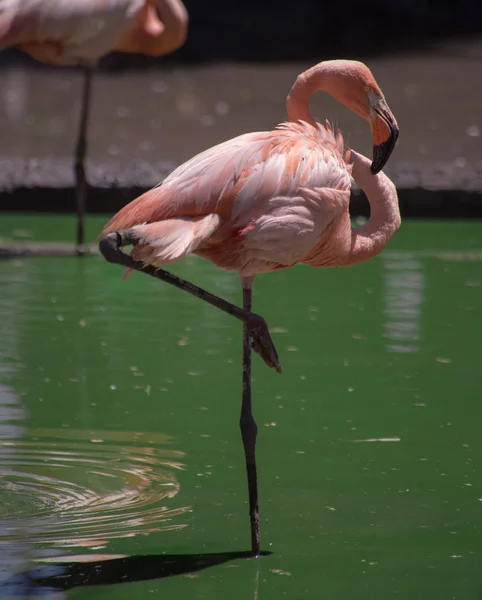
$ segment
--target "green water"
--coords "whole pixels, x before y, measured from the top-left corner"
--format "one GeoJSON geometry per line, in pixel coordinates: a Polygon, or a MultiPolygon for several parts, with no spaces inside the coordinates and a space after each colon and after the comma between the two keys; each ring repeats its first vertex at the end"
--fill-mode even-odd
{"type": "MultiPolygon", "coordinates": [[[[230,553],[249,549],[249,528],[244,460],[238,426],[241,386],[241,330],[238,322],[178,290],[138,273],[123,283],[120,269],[99,257],[17,259],[0,261],[0,565],[1,597],[48,597],[132,599],[145,598],[318,599],[479,599],[482,593],[482,468],[482,223],[405,222],[387,252],[373,261],[349,269],[321,270],[299,267],[257,278],[253,305],[271,326],[284,371],[280,376],[254,357],[253,392],[255,417],[260,430],[257,445],[262,548],[272,555],[248,560],[228,554],[204,570],[163,578],[163,554],[177,554],[184,563],[198,553],[230,553]],[[76,571],[59,571],[46,561],[99,561],[110,557],[115,562],[97,562],[97,581],[88,565],[76,571]],[[58,573],[70,591],[51,593],[43,580],[58,573]],[[87,580],[105,585],[85,588],[87,580]]],[[[73,239],[73,217],[1,215],[0,234],[17,239],[73,239]]],[[[171,270],[230,300],[240,302],[238,279],[193,256],[171,270]]],[[[93,217],[88,222],[89,237],[94,240],[105,219],[93,217]]]]}

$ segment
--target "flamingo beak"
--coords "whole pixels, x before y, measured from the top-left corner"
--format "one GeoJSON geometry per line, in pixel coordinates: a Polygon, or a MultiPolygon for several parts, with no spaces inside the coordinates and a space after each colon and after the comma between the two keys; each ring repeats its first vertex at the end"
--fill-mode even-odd
{"type": "Polygon", "coordinates": [[[371,166],[371,171],[373,175],[379,173],[383,168],[387,162],[396,144],[399,134],[399,130],[397,122],[384,99],[380,99],[373,108],[375,114],[372,126],[373,140],[373,160],[371,166]]]}

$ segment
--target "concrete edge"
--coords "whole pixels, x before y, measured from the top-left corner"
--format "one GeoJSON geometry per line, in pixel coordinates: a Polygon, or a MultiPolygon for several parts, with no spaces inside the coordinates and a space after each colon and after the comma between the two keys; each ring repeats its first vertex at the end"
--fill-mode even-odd
{"type": "MultiPolygon", "coordinates": [[[[482,162],[460,163],[436,163],[429,165],[421,165],[413,163],[391,163],[385,170],[398,188],[402,216],[414,218],[482,218],[482,162]]],[[[0,157],[0,211],[24,211],[66,213],[75,212],[75,204],[73,167],[71,159],[28,159],[0,157]]],[[[87,174],[89,186],[87,206],[88,213],[114,213],[123,206],[161,181],[177,166],[167,161],[152,163],[145,161],[117,162],[113,161],[97,162],[87,161],[87,174]]],[[[351,200],[351,211],[354,216],[368,216],[369,210],[364,194],[355,189],[351,200]]]]}

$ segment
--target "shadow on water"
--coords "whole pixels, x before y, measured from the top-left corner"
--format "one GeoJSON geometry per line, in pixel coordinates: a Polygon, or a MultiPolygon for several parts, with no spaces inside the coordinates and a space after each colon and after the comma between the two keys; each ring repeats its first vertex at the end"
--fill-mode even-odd
{"type": "MultiPolygon", "coordinates": [[[[159,579],[196,572],[234,560],[252,558],[252,553],[245,551],[202,554],[172,554],[123,557],[111,560],[85,563],[75,562],[64,564],[53,564],[44,566],[22,573],[17,574],[0,584],[0,599],[29,597],[67,590],[77,587],[87,586],[108,585],[159,579]]],[[[262,552],[261,556],[269,556],[271,552],[262,552]]]]}

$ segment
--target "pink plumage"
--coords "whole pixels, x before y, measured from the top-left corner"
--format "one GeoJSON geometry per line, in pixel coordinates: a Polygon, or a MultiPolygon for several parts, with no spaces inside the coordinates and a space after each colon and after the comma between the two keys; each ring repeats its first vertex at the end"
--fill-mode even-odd
{"type": "Polygon", "coordinates": [[[0,0],[0,49],[17,46],[38,60],[52,64],[67,65],[94,63],[103,56],[112,51],[139,53],[159,56],[171,52],[183,44],[187,30],[187,14],[181,0],[0,0]]]}
{"type": "MultiPolygon", "coordinates": [[[[300,262],[319,267],[344,266],[365,260],[379,253],[386,245],[399,225],[398,199],[394,186],[383,173],[371,174],[369,160],[345,148],[341,132],[334,133],[328,121],[325,126],[313,121],[305,105],[309,100],[298,79],[289,97],[288,108],[292,121],[280,124],[273,131],[244,134],[207,150],[189,160],[174,171],[159,185],[133,201],[118,212],[105,227],[103,233],[128,230],[136,242],[132,251],[132,259],[161,268],[193,252],[225,269],[237,271],[244,279],[257,274],[288,267],[300,262]],[[352,169],[356,181],[365,188],[372,205],[372,218],[365,228],[351,231],[349,209],[352,169]],[[297,118],[301,113],[308,121],[297,118]]],[[[304,81],[307,87],[326,90],[336,97],[340,88],[345,95],[347,85],[352,85],[358,107],[365,100],[366,118],[371,118],[367,80],[370,84],[370,92],[379,88],[365,65],[340,60],[339,89],[333,81],[333,60],[310,70],[304,81]],[[328,82],[323,77],[327,68],[331,76],[328,82]]],[[[372,102],[385,103],[380,91],[372,102]]]]}
{"type": "Polygon", "coordinates": [[[325,231],[331,223],[343,220],[349,203],[351,165],[345,160],[348,156],[340,134],[337,139],[329,126],[312,126],[302,122],[281,124],[271,132],[262,132],[243,135],[203,152],[175,170],[161,185],[149,191],[122,209],[105,227],[104,233],[132,229],[139,240],[132,252],[132,258],[161,268],[190,253],[195,253],[226,269],[237,270],[243,277],[290,266],[307,258],[323,237],[325,231]]]}

